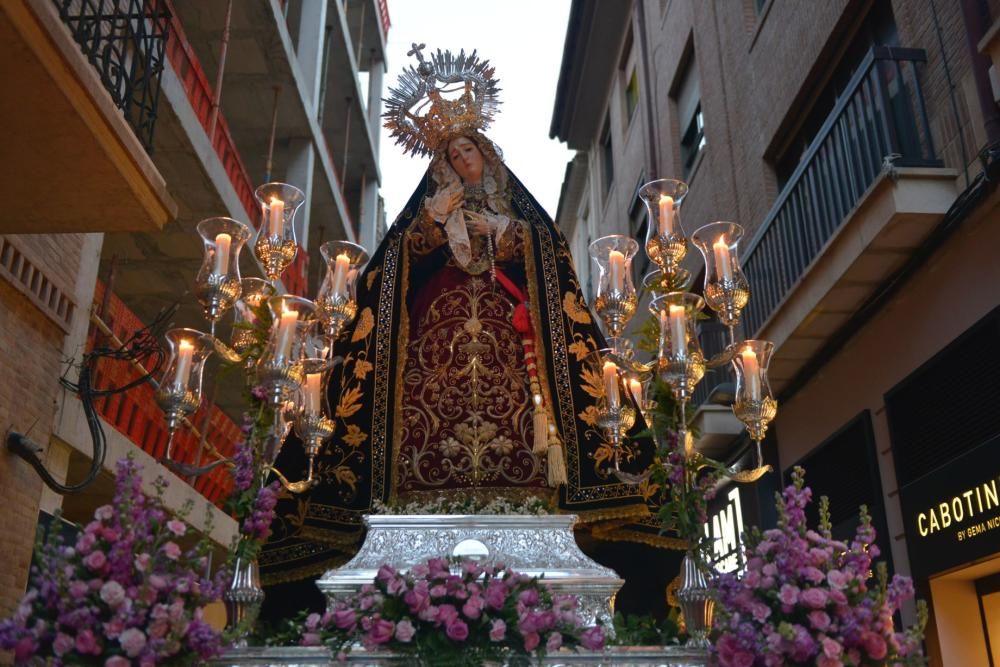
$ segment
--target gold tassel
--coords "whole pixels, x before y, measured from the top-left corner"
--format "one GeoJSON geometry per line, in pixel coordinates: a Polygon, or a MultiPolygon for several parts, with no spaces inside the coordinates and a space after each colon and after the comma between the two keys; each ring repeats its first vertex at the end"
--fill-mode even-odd
{"type": "Polygon", "coordinates": [[[533,452],[537,457],[545,454],[548,448],[548,424],[546,412],[540,407],[535,409],[533,417],[533,427],[534,433],[533,452]]]}
{"type": "Polygon", "coordinates": [[[555,488],[568,482],[566,466],[564,458],[562,446],[557,439],[553,438],[548,448],[548,486],[555,488]]]}

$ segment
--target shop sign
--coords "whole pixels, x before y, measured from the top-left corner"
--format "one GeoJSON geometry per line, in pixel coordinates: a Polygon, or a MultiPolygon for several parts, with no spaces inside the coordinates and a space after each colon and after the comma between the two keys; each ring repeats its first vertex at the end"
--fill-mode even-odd
{"type": "Polygon", "coordinates": [[[721,572],[735,572],[743,567],[743,537],[744,527],[742,507],[739,488],[735,485],[724,495],[718,495],[724,500],[721,507],[711,507],[705,527],[705,535],[713,539],[713,552],[715,568],[721,572]]]}
{"type": "Polygon", "coordinates": [[[990,441],[968,452],[930,474],[900,489],[900,497],[904,516],[912,574],[922,578],[1000,551],[1000,442],[990,441]]]}

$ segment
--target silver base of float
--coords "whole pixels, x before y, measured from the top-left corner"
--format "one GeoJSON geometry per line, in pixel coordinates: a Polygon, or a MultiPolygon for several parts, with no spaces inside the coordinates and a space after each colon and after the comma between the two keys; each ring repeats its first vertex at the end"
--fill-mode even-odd
{"type": "MultiPolygon", "coordinates": [[[[337,664],[358,667],[369,667],[412,664],[412,658],[384,652],[369,652],[359,648],[351,651],[343,662],[336,662],[325,647],[262,647],[257,648],[234,649],[209,664],[215,667],[317,667],[337,664]]],[[[664,647],[636,647],[614,646],[602,651],[560,651],[549,655],[540,662],[533,660],[531,664],[552,667],[564,665],[600,665],[604,667],[702,667],[707,664],[707,653],[703,650],[695,650],[672,646],[664,647]]]]}
{"type": "Polygon", "coordinates": [[[505,565],[516,571],[540,578],[554,594],[573,594],[579,599],[579,614],[589,626],[600,621],[606,628],[612,628],[613,598],[624,582],[614,571],[595,562],[582,553],[576,543],[573,530],[577,517],[573,515],[369,515],[364,518],[369,531],[359,553],[346,564],[325,573],[316,583],[329,602],[358,593],[362,585],[372,583],[380,566],[386,563],[401,571],[434,557],[462,557],[476,560],[483,565],[505,565]]]}

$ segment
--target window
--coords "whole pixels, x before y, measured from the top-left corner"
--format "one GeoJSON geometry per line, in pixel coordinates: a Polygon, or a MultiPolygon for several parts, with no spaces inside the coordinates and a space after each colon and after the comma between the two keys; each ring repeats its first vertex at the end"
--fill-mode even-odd
{"type": "MultiPolygon", "coordinates": [[[[857,31],[835,70],[816,97],[811,107],[785,148],[780,153],[774,165],[779,188],[783,190],[836,105],[839,97],[843,93],[854,74],[872,47],[877,45],[898,46],[899,38],[890,3],[880,3],[876,2],[857,31]]],[[[861,120],[868,120],[867,113],[861,120]]]]}
{"type": "Polygon", "coordinates": [[[695,58],[693,52],[687,57],[687,64],[682,73],[674,98],[680,133],[680,156],[683,173],[685,178],[689,177],[699,155],[706,145],[703,116],[700,97],[700,88],[695,58]]]}
{"type": "Polygon", "coordinates": [[[600,144],[600,155],[605,197],[608,193],[614,177],[613,152],[610,119],[610,114],[605,120],[601,135],[600,144]]]}
{"type": "Polygon", "coordinates": [[[753,6],[755,11],[758,15],[761,13],[768,1],[769,0],[753,0],[753,6]]]}
{"type": "Polygon", "coordinates": [[[681,158],[685,177],[689,177],[693,168],[695,160],[705,145],[703,117],[700,104],[696,108],[694,114],[685,130],[681,140],[681,158]]]}
{"type": "Polygon", "coordinates": [[[637,68],[633,67],[625,91],[626,113],[626,119],[630,122],[633,114],[639,102],[639,86],[638,81],[637,68]]]}
{"type": "MultiPolygon", "coordinates": [[[[640,175],[628,214],[629,222],[629,235],[643,244],[645,240],[647,227],[647,211],[643,202],[637,194],[645,179],[645,175],[640,175]]],[[[641,284],[642,279],[649,269],[649,260],[645,252],[640,252],[634,259],[632,265],[635,272],[633,278],[637,285],[641,284]]]]}

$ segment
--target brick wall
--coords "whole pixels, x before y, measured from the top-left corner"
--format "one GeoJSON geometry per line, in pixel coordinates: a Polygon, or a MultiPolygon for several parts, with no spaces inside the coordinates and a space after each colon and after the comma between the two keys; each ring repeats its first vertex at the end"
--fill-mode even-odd
{"type": "MultiPolygon", "coordinates": [[[[48,443],[52,428],[59,377],[63,370],[62,357],[64,331],[12,283],[0,277],[0,364],[4,377],[0,385],[0,432],[5,433],[9,428],[24,433],[30,428],[30,436],[35,442],[48,443]]],[[[0,558],[6,565],[0,569],[0,616],[8,616],[25,590],[43,484],[29,464],[5,451],[0,456],[0,505],[6,510],[0,514],[0,558]]],[[[54,236],[20,235],[10,238],[44,276],[65,293],[72,294],[80,259],[82,235],[67,234],[54,236]]],[[[77,304],[76,317],[88,309],[77,304]]]]}

